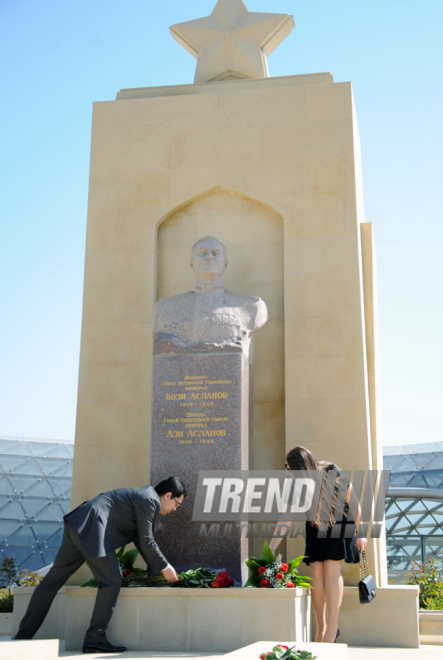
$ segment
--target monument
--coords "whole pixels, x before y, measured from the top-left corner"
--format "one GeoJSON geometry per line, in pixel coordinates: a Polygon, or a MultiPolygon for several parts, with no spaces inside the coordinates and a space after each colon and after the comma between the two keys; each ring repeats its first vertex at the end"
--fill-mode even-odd
{"type": "Polygon", "coordinates": [[[160,300],[155,304],[154,321],[153,398],[151,448],[151,483],[158,483],[165,474],[179,474],[189,489],[188,496],[172,525],[167,517],[159,521],[156,530],[158,541],[171,562],[179,571],[206,566],[228,570],[238,583],[242,583],[242,569],[249,550],[247,539],[204,538],[199,536],[200,525],[191,521],[198,474],[200,470],[248,470],[251,465],[250,456],[252,448],[252,370],[254,333],[267,321],[267,305],[259,298],[252,298],[225,291],[223,274],[228,264],[225,246],[215,238],[207,236],[194,243],[190,265],[196,276],[195,291],[160,300]],[[181,530],[177,539],[177,524],[181,530]]]}
{"type": "MultiPolygon", "coordinates": [[[[335,83],[330,72],[269,78],[266,58],[294,27],[293,16],[249,12],[242,0],[219,0],[210,16],[171,27],[171,34],[198,60],[195,84],[121,90],[115,101],[94,103],[82,331],[72,499],[73,506],[101,491],[120,486],[145,484],[169,467],[164,456],[160,463],[156,435],[195,422],[164,423],[164,419],[191,419],[189,409],[159,408],[160,397],[188,392],[185,376],[207,376],[207,380],[234,380],[229,374],[222,378],[221,357],[246,364],[251,358],[248,335],[263,322],[263,305],[248,302],[242,323],[230,319],[237,295],[248,300],[258,296],[267,303],[268,319],[256,336],[253,374],[252,469],[282,469],[286,450],[297,444],[307,445],[317,457],[332,460],[345,469],[382,469],[378,393],[375,268],[371,225],[364,220],[359,140],[351,83],[335,83]],[[221,282],[199,280],[193,293],[196,272],[189,268],[190,248],[204,236],[215,236],[226,248],[231,263],[224,273],[227,291],[205,294],[206,285],[222,288],[221,282]],[[178,377],[164,376],[161,382],[174,382],[178,385],[153,388],[159,365],[196,363],[203,357],[218,367],[213,371],[183,368],[178,377]],[[197,311],[204,317],[196,324],[186,316],[197,311]],[[230,295],[226,305],[216,296],[230,295]]],[[[386,561],[382,540],[370,539],[368,557],[379,584],[386,584],[386,561]]],[[[222,442],[180,445],[179,438],[164,438],[191,459],[198,450],[202,466],[222,442]]],[[[293,556],[303,552],[303,540],[287,539],[288,552],[293,556]]],[[[211,422],[201,430],[228,431],[223,422],[211,422]]],[[[356,584],[359,572],[347,566],[346,583],[356,584]]],[[[206,383],[193,386],[214,388],[195,392],[229,391],[206,383]]],[[[197,547],[199,540],[188,535],[185,542],[197,547]]],[[[213,262],[223,264],[222,247],[213,262]]],[[[238,412],[246,426],[246,408],[238,412]]],[[[246,389],[247,369],[240,380],[246,389]]],[[[260,539],[252,550],[260,553],[260,539]]],[[[251,437],[250,427],[241,438],[251,437]]]]}
{"type": "MultiPolygon", "coordinates": [[[[358,126],[351,82],[335,82],[330,72],[278,77],[268,76],[267,57],[295,27],[291,15],[250,13],[242,0],[218,0],[210,16],[171,27],[172,36],[197,59],[195,83],[119,90],[116,100],[94,103],[78,401],[72,493],[72,507],[104,490],[137,485],[184,470],[192,493],[192,470],[205,467],[248,466],[256,470],[283,470],[285,452],[297,444],[305,445],[320,459],[331,460],[345,470],[382,470],[377,331],[376,270],[372,225],[365,221],[358,126]],[[191,270],[188,259],[192,246],[196,246],[191,270]],[[230,263],[220,279],[226,262],[224,244],[230,263]],[[252,397],[250,366],[254,362],[252,397]]],[[[345,566],[345,601],[356,616],[374,617],[389,600],[390,612],[399,611],[417,640],[416,594],[411,592],[409,614],[400,608],[407,592],[387,586],[386,555],[383,537],[369,539],[367,551],[370,568],[379,588],[378,607],[361,613],[353,607],[359,567],[345,566]]],[[[373,626],[367,618],[368,643],[379,644],[382,637],[402,646],[391,617],[380,614],[373,626]]],[[[192,563],[188,552],[201,544],[183,506],[184,526],[175,539],[177,556],[192,563]]],[[[209,554],[209,545],[204,556],[224,566],[227,557],[237,563],[243,549],[233,545],[223,549],[223,557],[209,554]]],[[[286,539],[287,557],[303,553],[303,538],[286,539]]],[[[261,553],[263,539],[256,540],[252,553],[261,553]]],[[[232,612],[241,612],[233,589],[232,612]]],[[[351,632],[342,631],[342,640],[353,639],[351,632]]]]}
{"type": "MultiPolygon", "coordinates": [[[[376,269],[372,226],[364,217],[359,136],[351,83],[335,82],[330,72],[269,78],[267,58],[295,26],[292,15],[249,12],[242,0],[218,0],[210,16],[170,27],[172,35],[197,61],[195,83],[119,90],[116,100],[94,103],[77,414],[71,507],[113,488],[144,485],[171,474],[182,474],[190,491],[171,533],[157,527],[156,536],[166,555],[179,569],[200,565],[228,568],[240,582],[245,540],[227,538],[202,540],[190,517],[196,473],[203,469],[283,470],[286,451],[300,443],[317,455],[353,472],[382,469],[377,332],[376,269]]],[[[173,589],[155,588],[123,589],[109,631],[110,638],[136,651],[225,652],[278,636],[302,644],[310,637],[310,597],[305,589],[173,589]],[[163,621],[174,622],[165,636],[163,621]]],[[[417,587],[387,586],[385,539],[369,537],[367,557],[378,587],[376,606],[357,608],[358,567],[346,565],[340,640],[354,645],[416,647],[419,643],[417,587]]],[[[95,590],[74,587],[86,580],[85,566],[59,595],[43,635],[65,637],[67,650],[81,649],[85,624],[94,606],[95,590]]],[[[290,559],[303,554],[304,538],[288,538],[281,551],[290,559]]],[[[259,556],[264,538],[258,538],[250,550],[259,556]]]]}

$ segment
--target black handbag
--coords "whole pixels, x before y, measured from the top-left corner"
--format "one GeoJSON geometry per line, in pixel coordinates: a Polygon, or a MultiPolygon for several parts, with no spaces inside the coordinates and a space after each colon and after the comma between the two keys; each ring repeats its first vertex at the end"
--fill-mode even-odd
{"type": "Polygon", "coordinates": [[[360,580],[358,584],[359,598],[361,604],[370,603],[376,596],[376,584],[373,576],[369,574],[368,564],[365,551],[360,551],[359,555],[360,571],[360,580]]]}

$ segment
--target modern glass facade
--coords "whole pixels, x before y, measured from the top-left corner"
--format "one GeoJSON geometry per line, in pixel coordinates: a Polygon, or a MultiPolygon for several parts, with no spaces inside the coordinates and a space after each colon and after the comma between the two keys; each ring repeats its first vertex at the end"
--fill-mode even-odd
{"type": "Polygon", "coordinates": [[[400,583],[404,581],[414,562],[426,561],[431,555],[439,561],[443,572],[443,443],[428,443],[384,448],[384,468],[391,470],[390,487],[386,504],[386,523],[389,579],[400,583]]]}
{"type": "Polygon", "coordinates": [[[69,510],[72,473],[73,449],[74,445],[63,442],[38,441],[7,437],[2,437],[0,441],[0,561],[6,556],[15,558],[18,569],[38,570],[52,563],[60,545],[63,528],[63,517],[69,510]]]}

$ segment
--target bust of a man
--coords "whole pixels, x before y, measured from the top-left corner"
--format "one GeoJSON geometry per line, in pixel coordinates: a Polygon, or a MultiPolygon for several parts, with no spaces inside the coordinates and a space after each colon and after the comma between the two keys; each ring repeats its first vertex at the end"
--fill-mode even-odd
{"type": "Polygon", "coordinates": [[[174,344],[182,350],[187,347],[191,350],[206,347],[241,350],[251,360],[251,340],[253,333],[267,322],[267,309],[263,299],[244,296],[224,290],[223,274],[228,264],[226,249],[223,243],[208,235],[194,243],[190,265],[196,275],[196,285],[194,291],[159,300],[155,306],[154,330],[156,334],[155,351],[162,351],[161,346],[174,344]]]}

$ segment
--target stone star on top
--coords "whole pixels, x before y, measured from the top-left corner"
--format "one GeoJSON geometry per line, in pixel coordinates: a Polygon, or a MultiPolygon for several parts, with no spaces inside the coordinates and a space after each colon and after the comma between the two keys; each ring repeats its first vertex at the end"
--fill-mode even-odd
{"type": "Polygon", "coordinates": [[[249,12],[243,0],[218,0],[212,14],[206,17],[170,26],[172,37],[198,60],[194,83],[238,79],[264,78],[269,76],[266,59],[292,31],[295,25],[293,16],[284,14],[249,12]]]}

